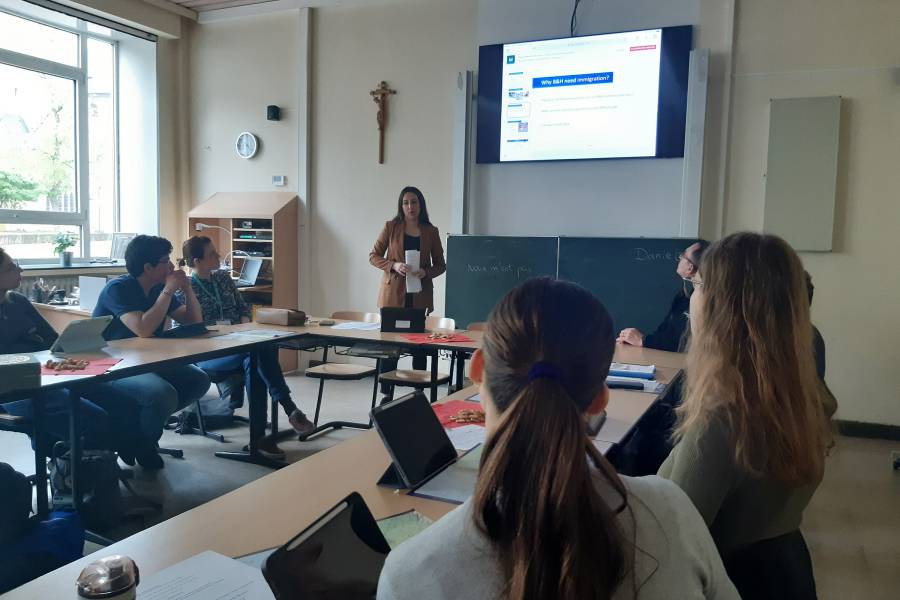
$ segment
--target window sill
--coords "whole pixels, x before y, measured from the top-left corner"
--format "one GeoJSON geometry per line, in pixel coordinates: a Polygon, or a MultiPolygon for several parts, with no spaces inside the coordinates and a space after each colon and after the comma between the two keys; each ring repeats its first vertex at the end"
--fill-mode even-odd
{"type": "Polygon", "coordinates": [[[66,267],[60,266],[59,263],[42,263],[38,264],[22,264],[23,276],[44,275],[55,274],[53,275],[88,273],[125,273],[125,265],[117,263],[74,263],[70,266],[66,267]]]}

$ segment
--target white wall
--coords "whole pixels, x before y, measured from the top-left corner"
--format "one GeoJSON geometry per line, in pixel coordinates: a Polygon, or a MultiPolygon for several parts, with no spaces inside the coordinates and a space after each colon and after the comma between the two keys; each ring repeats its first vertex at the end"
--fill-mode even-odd
{"type": "MultiPolygon", "coordinates": [[[[678,236],[681,213],[682,159],[627,159],[619,160],[477,165],[473,173],[470,212],[475,233],[506,235],[678,236]]],[[[481,45],[568,36],[572,5],[571,0],[479,0],[476,44],[481,45]]],[[[610,0],[588,0],[580,5],[578,35],[675,25],[696,24],[700,21],[701,0],[632,0],[625,2],[610,0]]]]}
{"type": "Polygon", "coordinates": [[[900,156],[900,62],[896,26],[900,21],[900,3],[865,0],[849,3],[838,0],[740,0],[737,13],[733,96],[725,210],[725,232],[762,229],[770,98],[843,95],[834,253],[803,253],[802,258],[816,285],[812,316],[827,342],[827,379],[839,402],[840,419],[900,425],[900,371],[897,367],[897,341],[900,330],[900,278],[897,266],[896,240],[900,226],[900,204],[897,200],[900,178],[896,157],[900,156]]]}
{"type": "MultiPolygon", "coordinates": [[[[458,71],[474,68],[475,0],[415,0],[378,6],[316,9],[314,21],[312,100],[312,197],[311,236],[313,252],[311,271],[311,299],[308,309],[317,314],[340,309],[375,310],[381,272],[368,264],[368,253],[385,222],[395,214],[399,191],[406,185],[417,185],[423,190],[432,222],[441,230],[445,245],[450,218],[453,117],[452,97],[458,71]],[[389,120],[386,133],[386,164],[377,163],[376,107],[368,93],[383,79],[399,93],[389,99],[389,120]]],[[[436,313],[443,314],[444,276],[435,281],[436,313]]]]}
{"type": "Polygon", "coordinates": [[[299,144],[298,79],[307,75],[300,62],[300,10],[290,10],[281,12],[201,25],[191,24],[190,41],[190,126],[191,204],[196,205],[218,191],[298,191],[298,148],[299,144]],[[258,155],[248,160],[237,157],[234,143],[242,131],[248,131],[259,137],[258,155]],[[266,105],[278,105],[282,109],[280,121],[266,121],[266,105]],[[272,175],[286,175],[286,187],[274,187],[271,182],[272,175]]]}

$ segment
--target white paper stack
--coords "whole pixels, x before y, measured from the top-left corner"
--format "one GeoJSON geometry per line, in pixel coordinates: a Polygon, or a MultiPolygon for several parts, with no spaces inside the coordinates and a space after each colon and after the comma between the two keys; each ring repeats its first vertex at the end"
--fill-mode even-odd
{"type": "Polygon", "coordinates": [[[408,266],[409,270],[406,276],[406,293],[418,293],[422,291],[422,286],[421,279],[412,274],[420,269],[420,252],[416,250],[409,250],[405,252],[405,262],[408,266]]]}

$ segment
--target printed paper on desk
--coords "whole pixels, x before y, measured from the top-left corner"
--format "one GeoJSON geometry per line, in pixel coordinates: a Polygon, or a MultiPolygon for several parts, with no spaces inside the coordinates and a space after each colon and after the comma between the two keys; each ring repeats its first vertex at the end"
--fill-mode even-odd
{"type": "Polygon", "coordinates": [[[460,427],[450,428],[445,428],[446,433],[453,444],[455,449],[459,451],[467,451],[485,442],[486,430],[483,425],[465,425],[460,427]]]}
{"type": "Polygon", "coordinates": [[[186,600],[218,600],[225,598],[232,600],[274,600],[274,596],[259,569],[211,551],[206,551],[141,580],[139,591],[139,600],[168,600],[175,598],[186,600]]]}
{"type": "Polygon", "coordinates": [[[406,293],[418,293],[422,291],[421,279],[412,274],[420,269],[420,252],[416,250],[409,250],[405,252],[405,262],[409,269],[409,271],[406,276],[406,293]]]}
{"type": "Polygon", "coordinates": [[[336,324],[332,326],[332,330],[351,330],[374,331],[379,331],[381,326],[380,323],[371,323],[355,321],[350,321],[336,324]]]}

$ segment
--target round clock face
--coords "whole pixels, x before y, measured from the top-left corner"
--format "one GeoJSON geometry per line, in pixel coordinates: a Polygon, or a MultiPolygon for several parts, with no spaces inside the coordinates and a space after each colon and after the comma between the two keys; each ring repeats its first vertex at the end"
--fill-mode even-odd
{"type": "Polygon", "coordinates": [[[243,158],[248,159],[254,156],[257,151],[258,143],[256,136],[248,132],[243,132],[237,138],[235,146],[238,155],[243,158]]]}

